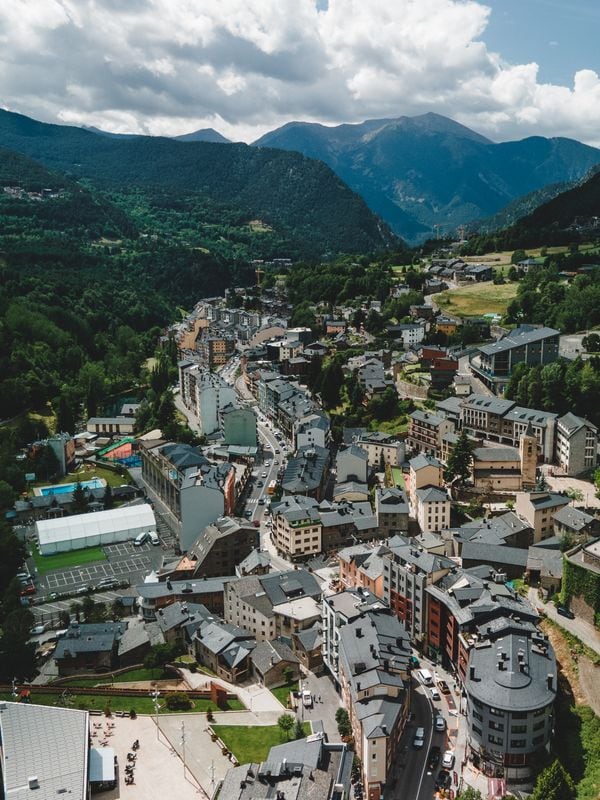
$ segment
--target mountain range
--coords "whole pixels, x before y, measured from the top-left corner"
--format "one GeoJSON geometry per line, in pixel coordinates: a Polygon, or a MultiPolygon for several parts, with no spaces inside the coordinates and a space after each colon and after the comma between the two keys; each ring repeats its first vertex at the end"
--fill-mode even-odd
{"type": "Polygon", "coordinates": [[[48,168],[65,174],[72,179],[87,179],[104,188],[139,187],[168,190],[177,200],[177,193],[196,193],[236,211],[239,218],[267,227],[289,242],[289,251],[278,255],[315,259],[339,253],[369,253],[382,248],[403,246],[387,225],[370,210],[364,200],[355,193],[325,164],[295,152],[285,152],[280,149],[258,148],[243,144],[220,144],[202,141],[177,141],[162,137],[101,135],[81,128],[43,123],[19,114],[0,110],[0,145],[33,158],[48,168]]]}
{"type": "Polygon", "coordinates": [[[388,222],[395,233],[413,242],[438,234],[452,232],[465,223],[495,214],[516,199],[552,184],[579,180],[600,161],[600,150],[570,139],[531,137],[518,141],[496,143],[452,120],[437,114],[429,113],[422,116],[372,120],[359,124],[330,127],[313,123],[291,122],[263,136],[255,142],[255,146],[297,151],[326,163],[353,189],[363,197],[371,209],[388,222]]]}

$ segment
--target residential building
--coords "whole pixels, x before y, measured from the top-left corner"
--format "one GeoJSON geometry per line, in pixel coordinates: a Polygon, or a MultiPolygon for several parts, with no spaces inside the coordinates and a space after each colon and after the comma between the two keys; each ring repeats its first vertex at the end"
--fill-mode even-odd
{"type": "Polygon", "coordinates": [[[598,428],[587,420],[569,412],[557,419],[556,436],[556,460],[560,468],[566,475],[573,476],[586,472],[594,468],[597,462],[598,438],[598,428]]]}
{"type": "Polygon", "coordinates": [[[204,365],[213,370],[227,363],[235,351],[235,339],[232,335],[222,334],[206,335],[206,330],[213,330],[212,328],[201,330],[199,336],[196,340],[196,349],[204,365]]]}
{"type": "Polygon", "coordinates": [[[595,539],[578,545],[564,554],[565,589],[567,593],[566,600],[574,613],[592,625],[595,625],[599,611],[599,603],[597,599],[597,594],[592,595],[584,588],[592,584],[595,588],[600,581],[600,539],[595,539]]]}
{"type": "Polygon", "coordinates": [[[253,549],[248,556],[237,564],[235,571],[237,577],[244,577],[248,575],[261,575],[266,574],[270,571],[271,561],[270,553],[266,550],[253,549]]]}
{"type": "Polygon", "coordinates": [[[416,490],[416,516],[418,524],[422,532],[439,532],[450,527],[450,517],[451,503],[450,498],[446,490],[435,486],[427,486],[416,490]]]}
{"type": "Polygon", "coordinates": [[[359,446],[354,444],[338,451],[336,459],[336,477],[338,482],[354,481],[363,484],[367,483],[368,475],[368,452],[359,446]]]}
{"type": "Polygon", "coordinates": [[[216,577],[235,574],[237,565],[249,556],[260,543],[259,531],[247,521],[228,517],[221,517],[206,527],[189,549],[183,563],[178,567],[178,574],[182,568],[190,573],[184,577],[198,578],[203,577],[216,577]]]}
{"type": "Polygon", "coordinates": [[[294,456],[290,457],[287,462],[281,484],[283,492],[287,494],[302,494],[321,499],[328,472],[330,453],[328,449],[316,446],[300,448],[294,456]]]}
{"type": "Polygon", "coordinates": [[[239,683],[248,678],[250,673],[250,656],[256,644],[256,639],[250,632],[238,626],[226,623],[221,618],[208,616],[193,633],[191,650],[197,662],[208,669],[222,679],[232,683],[239,683]]]}
{"type": "Polygon", "coordinates": [[[322,607],[322,646],[323,662],[337,684],[339,680],[339,647],[340,635],[342,628],[357,619],[363,617],[370,609],[386,609],[386,604],[369,590],[363,589],[350,588],[334,594],[324,596],[322,607]]]}
{"type": "Polygon", "coordinates": [[[342,800],[350,795],[353,753],[345,744],[327,742],[321,731],[304,739],[291,741],[271,748],[264,762],[239,765],[228,770],[219,789],[219,800],[255,800],[260,797],[293,800],[342,800]]]}
{"type": "Polygon", "coordinates": [[[339,652],[339,673],[342,701],[349,713],[356,753],[362,764],[362,778],[366,797],[370,800],[379,800],[386,792],[388,777],[397,761],[399,743],[408,717],[410,692],[409,673],[410,646],[408,637],[400,621],[386,609],[377,609],[345,625],[340,631],[339,652]]]}
{"type": "Polygon", "coordinates": [[[420,648],[424,645],[427,629],[427,597],[425,590],[427,586],[437,583],[456,566],[455,562],[444,556],[427,552],[410,539],[400,536],[396,536],[389,540],[387,551],[383,556],[383,599],[402,622],[411,639],[420,648]]]}
{"type": "Polygon", "coordinates": [[[480,347],[470,363],[471,369],[482,382],[497,395],[503,395],[516,364],[523,363],[529,366],[545,365],[556,361],[559,356],[559,331],[546,327],[534,327],[530,325],[521,325],[496,342],[480,347]]]}
{"type": "Polygon", "coordinates": [[[286,643],[280,639],[275,639],[271,641],[262,641],[258,643],[251,653],[250,659],[252,674],[256,681],[263,686],[271,688],[282,686],[297,681],[300,676],[300,660],[286,643]]]}
{"type": "Polygon", "coordinates": [[[390,325],[386,326],[386,331],[388,335],[396,341],[400,342],[404,350],[417,346],[424,339],[426,331],[425,325],[418,322],[413,323],[406,323],[395,325],[390,325]]]}
{"type": "Polygon", "coordinates": [[[383,489],[379,488],[375,489],[375,512],[381,534],[389,536],[398,533],[404,533],[408,532],[409,519],[409,508],[405,491],[398,488],[392,487],[383,489]]]}
{"type": "Polygon", "coordinates": [[[425,410],[418,409],[409,415],[408,446],[413,453],[423,453],[439,457],[441,453],[443,436],[454,431],[454,424],[446,418],[425,410]]]}
{"type": "Polygon", "coordinates": [[[75,464],[75,442],[69,433],[62,432],[48,438],[45,443],[54,453],[57,459],[62,477],[72,470],[75,464]]]}
{"type": "Polygon", "coordinates": [[[528,550],[509,546],[471,540],[463,543],[461,553],[461,562],[464,569],[485,565],[491,567],[499,574],[504,575],[506,579],[522,579],[526,570],[528,559],[528,550]]]}
{"type": "Polygon", "coordinates": [[[272,640],[280,636],[290,638],[295,632],[312,627],[322,617],[319,605],[321,597],[321,588],[313,574],[303,569],[277,572],[262,576],[250,576],[229,581],[225,593],[225,620],[235,625],[242,626],[253,633],[258,641],[272,640]]]}
{"type": "Polygon", "coordinates": [[[307,670],[319,675],[323,669],[322,641],[321,625],[318,621],[312,627],[298,631],[292,634],[292,643],[293,649],[303,667],[307,670]]]}
{"type": "Polygon", "coordinates": [[[599,535],[600,533],[600,520],[581,509],[575,508],[569,505],[565,505],[553,514],[553,525],[554,535],[561,538],[566,538],[574,544],[584,542],[599,535]]]}
{"type": "Polygon", "coordinates": [[[221,416],[223,436],[225,444],[249,447],[257,447],[258,442],[257,437],[257,427],[256,414],[249,408],[240,408],[230,405],[223,409],[221,416]]]}
{"type": "Polygon", "coordinates": [[[569,504],[569,498],[563,495],[546,491],[541,492],[517,493],[515,509],[518,515],[525,519],[534,530],[534,544],[554,534],[554,525],[553,518],[557,511],[569,504]]]}
{"type": "Polygon", "coordinates": [[[212,464],[198,449],[186,444],[154,442],[143,442],[140,451],[142,462],[142,477],[144,481],[171,513],[179,529],[180,550],[187,550],[193,543],[201,531],[220,517],[233,515],[237,497],[243,490],[252,472],[248,465],[223,462],[212,464]]]}
{"type": "Polygon", "coordinates": [[[283,554],[287,557],[294,559],[322,552],[322,529],[321,520],[318,509],[318,502],[312,498],[301,495],[285,496],[280,502],[272,504],[271,509],[273,524],[273,540],[278,552],[283,554]]]}
{"type": "Polygon", "coordinates": [[[374,432],[364,431],[358,437],[355,443],[367,452],[368,466],[373,469],[380,470],[387,465],[392,466],[397,466],[403,463],[405,459],[405,442],[395,435],[377,431],[374,432]]]}
{"type": "Polygon", "coordinates": [[[144,583],[136,587],[137,601],[143,619],[149,621],[155,621],[160,610],[173,603],[178,602],[200,604],[206,607],[211,614],[222,616],[224,611],[224,593],[226,584],[230,581],[235,579],[235,576],[229,576],[213,578],[204,578],[200,580],[172,581],[168,579],[164,581],[159,581],[155,573],[151,573],[144,583]]]}
{"type": "Polygon", "coordinates": [[[373,512],[370,502],[336,502],[322,501],[319,505],[319,512],[322,528],[322,551],[333,555],[342,548],[358,541],[370,540],[380,536],[377,517],[373,512]]]}
{"type": "Polygon", "coordinates": [[[504,626],[497,633],[492,630],[485,638],[470,650],[467,677],[464,685],[467,697],[466,712],[469,757],[487,774],[491,773],[504,778],[507,784],[525,782],[531,778],[538,761],[536,757],[546,749],[551,740],[554,723],[554,703],[556,698],[558,677],[557,665],[553,649],[547,638],[541,632],[524,630],[521,624],[514,622],[504,626]]]}
{"type": "Polygon", "coordinates": [[[321,412],[311,412],[305,417],[301,419],[296,423],[295,430],[295,448],[299,449],[315,447],[327,448],[330,440],[330,424],[328,416],[321,412]]]}
{"type": "Polygon", "coordinates": [[[428,486],[436,486],[440,488],[444,486],[443,467],[442,463],[434,456],[421,454],[409,460],[409,473],[408,478],[410,502],[415,518],[416,516],[417,502],[416,493],[418,489],[428,486]]]}
{"type": "Polygon", "coordinates": [[[338,555],[339,580],[343,589],[365,589],[381,599],[384,595],[384,559],[388,551],[387,546],[381,545],[359,544],[339,550],[338,555]]]}
{"type": "Polygon", "coordinates": [[[60,676],[66,676],[81,672],[90,672],[109,671],[117,667],[117,660],[118,642],[123,631],[127,626],[127,622],[104,622],[95,624],[87,624],[71,623],[65,635],[59,639],[53,657],[60,676]]]}
{"type": "Polygon", "coordinates": [[[212,372],[206,367],[199,364],[192,364],[180,366],[180,396],[186,406],[196,417],[200,433],[206,436],[211,436],[216,433],[220,433],[222,429],[221,412],[226,408],[234,409],[238,404],[237,394],[234,387],[228,384],[218,373],[212,372]]]}

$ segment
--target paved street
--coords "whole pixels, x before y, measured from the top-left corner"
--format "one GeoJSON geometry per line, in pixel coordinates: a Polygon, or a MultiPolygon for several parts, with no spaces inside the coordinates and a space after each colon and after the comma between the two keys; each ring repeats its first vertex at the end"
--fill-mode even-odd
{"type": "Polygon", "coordinates": [[[301,719],[312,721],[320,720],[330,741],[340,741],[335,715],[341,704],[341,700],[329,675],[317,676],[310,672],[301,681],[301,690],[309,690],[315,699],[313,708],[306,708],[300,704],[298,711],[301,719]]]}
{"type": "Polygon", "coordinates": [[[528,592],[528,598],[534,607],[543,610],[547,617],[557,624],[557,625],[580,639],[586,645],[600,655],[600,634],[591,624],[580,618],[571,620],[558,614],[555,605],[549,602],[545,603],[538,597],[537,589],[530,588],[528,592]]]}

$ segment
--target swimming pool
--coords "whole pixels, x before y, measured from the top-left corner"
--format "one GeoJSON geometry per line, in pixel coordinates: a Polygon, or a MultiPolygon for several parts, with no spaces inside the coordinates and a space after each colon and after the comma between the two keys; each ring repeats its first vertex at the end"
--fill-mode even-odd
{"type": "MultiPolygon", "coordinates": [[[[77,485],[74,481],[73,483],[60,484],[42,487],[37,490],[40,496],[59,495],[73,492],[77,485]]],[[[99,489],[104,487],[106,483],[103,479],[97,478],[90,480],[81,482],[81,486],[85,489],[99,489]]]]}

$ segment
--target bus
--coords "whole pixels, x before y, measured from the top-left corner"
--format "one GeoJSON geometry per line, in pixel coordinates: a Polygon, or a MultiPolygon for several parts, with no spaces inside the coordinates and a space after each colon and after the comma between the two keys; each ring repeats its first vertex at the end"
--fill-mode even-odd
{"type": "Polygon", "coordinates": [[[267,489],[267,493],[270,497],[271,496],[275,493],[277,484],[277,480],[272,480],[269,484],[267,489]]]}

